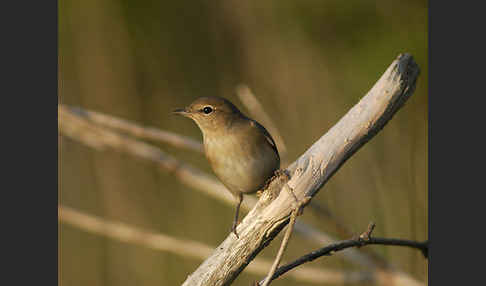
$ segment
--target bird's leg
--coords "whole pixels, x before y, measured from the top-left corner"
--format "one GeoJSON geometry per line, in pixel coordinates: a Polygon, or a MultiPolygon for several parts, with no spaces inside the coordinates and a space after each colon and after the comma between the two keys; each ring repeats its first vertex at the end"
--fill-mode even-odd
{"type": "Polygon", "coordinates": [[[239,199],[236,207],[236,211],[232,227],[232,231],[236,236],[238,239],[239,237],[237,233],[236,228],[239,222],[238,221],[239,211],[241,204],[243,200],[243,194],[241,193],[238,194],[238,199],[239,199]]]}
{"type": "Polygon", "coordinates": [[[260,198],[263,194],[263,192],[265,188],[261,188],[263,189],[258,190],[256,193],[257,198],[260,198]]]}

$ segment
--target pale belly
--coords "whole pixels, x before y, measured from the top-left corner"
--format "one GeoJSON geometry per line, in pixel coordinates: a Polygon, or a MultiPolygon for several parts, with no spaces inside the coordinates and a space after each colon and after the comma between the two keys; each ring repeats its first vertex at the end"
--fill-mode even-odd
{"type": "Polygon", "coordinates": [[[244,193],[252,193],[257,191],[263,187],[266,182],[273,174],[275,170],[279,168],[279,162],[275,153],[270,146],[263,145],[261,148],[251,148],[245,144],[237,144],[237,139],[227,135],[224,139],[220,139],[215,142],[205,142],[206,153],[215,174],[222,182],[233,194],[244,193]],[[218,152],[216,157],[214,152],[218,152]]]}

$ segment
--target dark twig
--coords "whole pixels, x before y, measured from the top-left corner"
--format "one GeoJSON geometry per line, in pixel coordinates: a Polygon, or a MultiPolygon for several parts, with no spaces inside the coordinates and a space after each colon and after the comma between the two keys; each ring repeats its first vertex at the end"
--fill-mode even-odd
{"type": "Polygon", "coordinates": [[[375,227],[376,226],[374,222],[370,222],[368,226],[367,231],[364,232],[359,236],[359,240],[362,241],[366,241],[370,239],[371,237],[371,235],[375,227]]]}
{"type": "Polygon", "coordinates": [[[307,254],[286,265],[280,267],[276,270],[271,279],[274,280],[290,270],[300,265],[314,260],[322,256],[330,256],[336,252],[352,247],[360,247],[368,245],[382,245],[403,246],[415,248],[421,251],[424,257],[428,259],[428,241],[421,242],[403,239],[383,238],[370,237],[375,225],[374,223],[370,223],[367,230],[356,238],[355,239],[345,240],[331,244],[325,247],[307,254]]]}

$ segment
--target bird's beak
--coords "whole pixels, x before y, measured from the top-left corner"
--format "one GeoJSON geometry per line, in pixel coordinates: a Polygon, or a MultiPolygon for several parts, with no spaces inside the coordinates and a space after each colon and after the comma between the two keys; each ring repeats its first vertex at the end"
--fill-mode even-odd
{"type": "Polygon", "coordinates": [[[181,109],[176,109],[172,111],[172,114],[179,115],[186,117],[189,117],[191,113],[187,108],[179,108],[181,109]]]}

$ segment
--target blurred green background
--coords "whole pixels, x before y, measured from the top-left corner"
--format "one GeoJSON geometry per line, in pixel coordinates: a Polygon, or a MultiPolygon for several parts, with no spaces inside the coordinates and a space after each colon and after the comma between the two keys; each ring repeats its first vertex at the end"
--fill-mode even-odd
{"type": "MultiPolygon", "coordinates": [[[[427,178],[428,68],[428,1],[310,1],[197,1],[59,0],[59,102],[79,106],[202,140],[200,132],[191,120],[169,115],[171,110],[188,104],[199,96],[224,96],[248,113],[235,94],[235,86],[243,82],[250,87],[277,125],[287,145],[289,160],[293,161],[333,125],[368,91],[399,53],[407,52],[413,55],[421,70],[415,93],[383,130],[344,164],[314,200],[329,208],[354,233],[362,232],[370,221],[376,222],[375,236],[427,240],[428,216],[427,178]]],[[[115,151],[99,152],[61,135],[59,147],[59,202],[84,212],[124,222],[153,231],[199,241],[215,247],[229,234],[234,209],[186,187],[152,163],[115,151]]],[[[179,285],[202,262],[93,235],[67,225],[59,224],[59,285],[179,285]]],[[[427,280],[427,262],[418,251],[396,247],[370,246],[371,250],[420,281],[427,280]]],[[[157,143],[163,150],[210,173],[209,165],[203,156],[157,143]]],[[[284,257],[284,262],[319,247],[294,234],[284,257]]],[[[336,254],[308,264],[328,269],[355,269],[336,254]]],[[[336,230],[317,214],[308,210],[299,219],[338,237],[336,230]]],[[[259,257],[274,258],[281,240],[280,235],[259,257]]],[[[246,285],[262,277],[243,272],[233,285],[246,285]]],[[[304,285],[290,278],[280,278],[274,285],[304,285]]]]}

